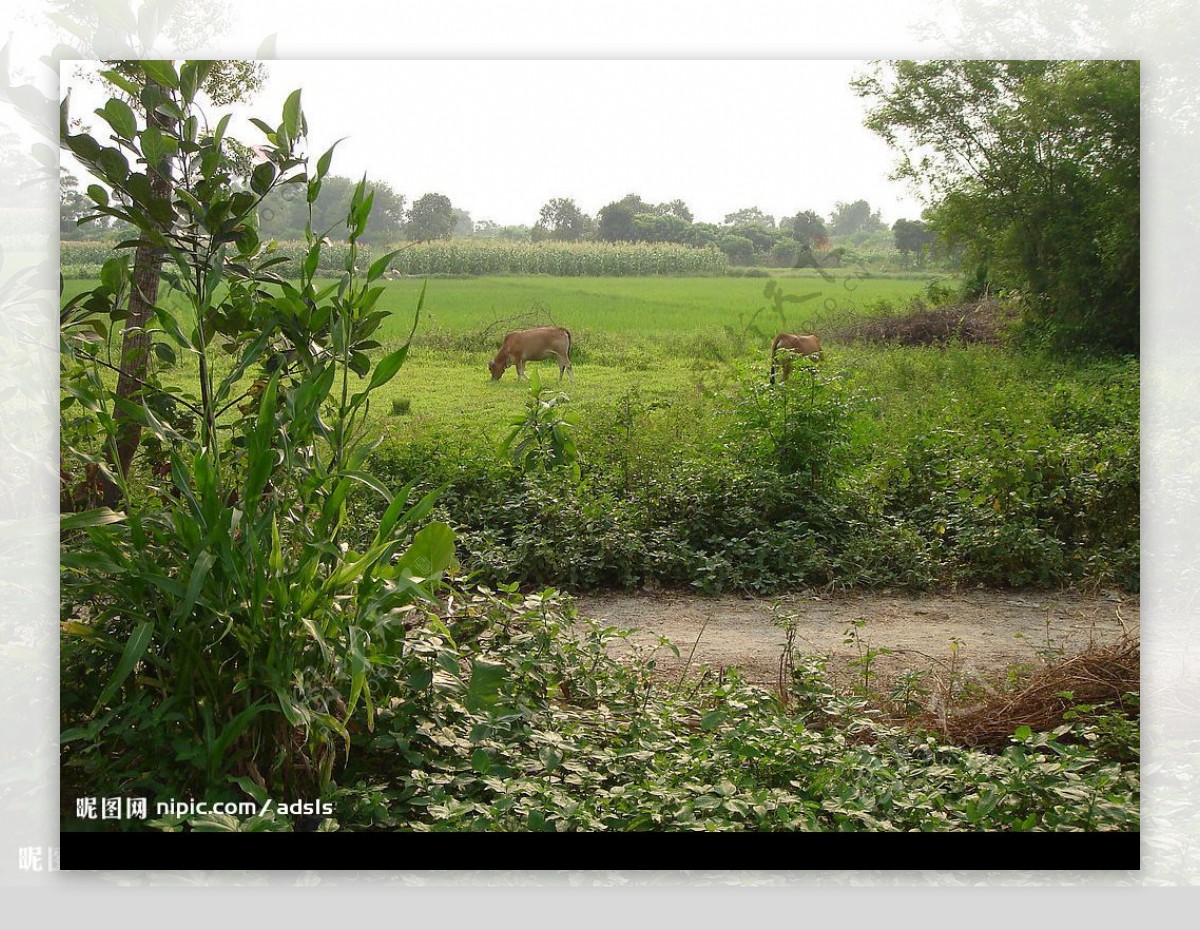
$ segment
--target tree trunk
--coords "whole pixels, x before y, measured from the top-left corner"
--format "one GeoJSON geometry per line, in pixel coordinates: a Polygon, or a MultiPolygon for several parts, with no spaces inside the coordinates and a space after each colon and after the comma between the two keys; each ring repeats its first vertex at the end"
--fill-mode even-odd
{"type": "MultiPolygon", "coordinates": [[[[161,251],[145,244],[138,247],[135,252],[129,307],[122,338],[120,369],[116,390],[117,397],[138,403],[150,370],[151,354],[151,339],[148,327],[153,315],[159,288],[159,274],[163,259],[161,251]]],[[[118,405],[114,411],[117,433],[115,462],[110,458],[109,463],[122,477],[127,478],[141,439],[142,424],[118,405]]],[[[160,172],[147,167],[152,193],[156,199],[170,200],[172,190],[172,166],[169,158],[162,161],[160,172]]],[[[172,119],[152,109],[146,115],[148,124],[170,134],[172,119]]],[[[121,489],[110,481],[105,481],[103,492],[104,504],[114,508],[121,500],[121,489]]],[[[147,86],[162,90],[161,86],[148,79],[147,86]]]]}

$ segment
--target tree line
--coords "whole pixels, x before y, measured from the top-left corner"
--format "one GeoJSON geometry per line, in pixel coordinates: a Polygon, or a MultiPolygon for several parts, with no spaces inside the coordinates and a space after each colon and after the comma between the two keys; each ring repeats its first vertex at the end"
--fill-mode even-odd
{"type": "MultiPolygon", "coordinates": [[[[866,200],[839,202],[827,217],[809,209],[777,218],[753,206],[726,214],[721,224],[696,221],[690,207],[681,199],[653,205],[634,192],[604,206],[593,217],[581,209],[573,198],[557,197],[543,204],[533,224],[501,225],[489,220],[473,220],[469,212],[457,206],[444,194],[430,192],[411,202],[384,180],[371,180],[374,209],[363,242],[376,247],[403,241],[432,241],[463,238],[503,239],[519,241],[668,243],[701,248],[715,245],[732,264],[789,267],[804,263],[805,255],[830,253],[838,242],[892,248],[921,263],[931,253],[935,237],[923,221],[898,220],[890,231],[866,200]]],[[[293,185],[272,190],[263,200],[258,212],[259,235],[283,241],[303,240],[310,211],[304,192],[293,185]]],[[[60,232],[64,240],[105,238],[117,231],[112,224],[78,222],[91,211],[76,178],[64,172],[61,188],[60,232]]],[[[342,222],[358,181],[335,175],[326,178],[310,213],[315,230],[334,228],[342,222]]]]}

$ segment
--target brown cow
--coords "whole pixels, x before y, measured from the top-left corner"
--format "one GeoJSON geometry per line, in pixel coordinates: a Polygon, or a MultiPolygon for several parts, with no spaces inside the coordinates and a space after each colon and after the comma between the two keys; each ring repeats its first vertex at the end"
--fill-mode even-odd
{"type": "Polygon", "coordinates": [[[525,377],[525,362],[530,361],[541,361],[553,356],[558,360],[561,381],[565,369],[573,381],[573,368],[569,358],[571,335],[567,329],[559,327],[539,327],[531,329],[507,333],[496,356],[488,365],[493,380],[499,380],[508,366],[515,364],[518,379],[525,377]]]}
{"type": "Polygon", "coordinates": [[[773,342],[770,354],[770,384],[776,384],[776,354],[780,349],[785,350],[785,354],[781,362],[783,380],[787,380],[790,376],[793,362],[793,354],[819,360],[823,357],[819,337],[815,335],[779,333],[773,342]]]}

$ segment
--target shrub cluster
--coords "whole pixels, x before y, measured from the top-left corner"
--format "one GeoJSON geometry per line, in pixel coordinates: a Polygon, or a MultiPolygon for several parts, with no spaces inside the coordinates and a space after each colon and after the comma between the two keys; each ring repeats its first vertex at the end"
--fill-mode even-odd
{"type": "Polygon", "coordinates": [[[1117,366],[1095,380],[1060,385],[1024,423],[999,410],[975,415],[968,430],[944,413],[919,422],[909,435],[881,449],[870,430],[872,405],[830,374],[800,369],[789,382],[773,387],[748,381],[709,412],[621,403],[576,429],[581,481],[553,474],[522,474],[486,445],[450,446],[433,441],[386,445],[377,450],[372,468],[384,481],[403,482],[418,478],[431,488],[446,485],[435,512],[457,529],[463,565],[491,584],[520,580],[572,588],[632,588],[648,582],[692,587],[705,592],[736,590],[771,591],[801,585],[896,585],[917,589],[950,583],[1010,586],[1109,583],[1136,590],[1139,583],[1139,436],[1136,406],[1136,366],[1117,366]]]}

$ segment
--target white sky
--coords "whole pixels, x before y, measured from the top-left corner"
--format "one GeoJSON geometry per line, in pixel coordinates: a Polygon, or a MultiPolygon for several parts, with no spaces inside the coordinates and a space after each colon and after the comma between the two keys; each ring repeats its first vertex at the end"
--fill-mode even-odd
{"type": "MultiPolygon", "coordinates": [[[[863,63],[837,60],[459,60],[277,60],[268,63],[269,81],[243,112],[277,124],[285,96],[300,87],[314,155],[344,136],[334,156],[333,173],[383,179],[411,202],[427,192],[443,193],[476,220],[490,219],[502,224],[534,224],[541,206],[552,197],[570,197],[591,216],[607,203],[634,192],[653,204],[683,198],[699,221],[719,222],[732,211],[754,205],[777,218],[811,208],[827,218],[838,201],[868,200],[889,225],[900,217],[917,218],[921,208],[904,185],[887,180],[896,154],[861,125],[865,109],[848,84],[863,63]]],[[[64,73],[64,87],[73,85],[72,114],[90,114],[101,99],[64,73]]],[[[237,135],[245,142],[257,142],[262,134],[247,123],[237,135]]]]}

